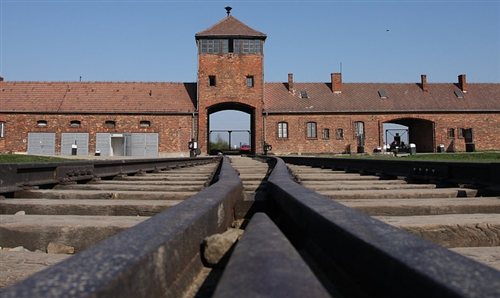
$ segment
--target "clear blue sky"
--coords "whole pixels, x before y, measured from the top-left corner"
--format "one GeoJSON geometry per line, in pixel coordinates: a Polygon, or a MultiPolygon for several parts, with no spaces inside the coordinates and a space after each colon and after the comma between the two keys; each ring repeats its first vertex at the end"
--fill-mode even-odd
{"type": "Polygon", "coordinates": [[[8,80],[61,81],[76,81],[81,76],[88,81],[181,81],[194,82],[196,78],[196,51],[194,34],[214,24],[225,16],[224,5],[233,6],[233,15],[250,26],[269,35],[265,47],[265,79],[272,82],[286,81],[288,72],[294,72],[296,81],[328,81],[330,72],[339,71],[342,62],[345,82],[417,82],[420,74],[426,73],[430,82],[455,82],[459,73],[467,73],[469,82],[500,82],[500,0],[482,1],[354,1],[209,1],[94,1],[58,0],[46,1],[0,0],[1,15],[0,74],[8,80]]]}
{"type": "Polygon", "coordinates": [[[226,16],[224,6],[232,6],[234,16],[255,29],[269,35],[265,45],[265,80],[269,82],[287,81],[287,73],[292,72],[296,81],[311,82],[329,81],[329,73],[340,71],[341,62],[344,82],[418,82],[421,74],[427,74],[429,82],[456,82],[458,74],[466,73],[469,82],[500,82],[500,0],[480,1],[404,1],[355,1],[278,1],[167,1],[96,1],[58,0],[46,1],[0,0],[0,75],[9,81],[78,81],[81,75],[85,81],[157,81],[196,82],[197,56],[194,34],[207,28],[226,16]]]}

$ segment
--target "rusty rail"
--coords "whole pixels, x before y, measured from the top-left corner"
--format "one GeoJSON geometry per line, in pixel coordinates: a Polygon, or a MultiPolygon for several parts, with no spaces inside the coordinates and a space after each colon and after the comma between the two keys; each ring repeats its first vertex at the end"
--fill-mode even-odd
{"type": "Polygon", "coordinates": [[[168,209],[146,221],[105,240],[86,250],[64,261],[36,274],[13,286],[0,290],[0,296],[5,297],[179,297],[186,291],[195,275],[200,271],[203,266],[199,253],[202,240],[209,235],[225,231],[233,221],[235,204],[241,198],[242,186],[237,174],[226,159],[222,163],[217,182],[176,206],[168,209]]]}
{"type": "Polygon", "coordinates": [[[460,162],[425,161],[395,160],[374,160],[350,158],[336,158],[314,157],[292,156],[282,156],[281,158],[287,163],[340,170],[369,174],[391,176],[403,176],[412,179],[427,181],[453,183],[474,184],[482,187],[489,186],[500,186],[500,163],[482,163],[460,162]]]}
{"type": "Polygon", "coordinates": [[[172,168],[198,165],[217,161],[216,157],[208,157],[204,158],[173,158],[151,159],[119,160],[89,161],[77,161],[73,162],[14,164],[0,164],[0,193],[12,192],[21,190],[25,187],[48,185],[64,182],[79,181],[112,176],[132,174],[141,171],[147,172],[172,168]]]}
{"type": "MultiPolygon", "coordinates": [[[[257,214],[250,220],[242,239],[237,245],[214,292],[214,297],[249,297],[257,295],[271,295],[293,297],[313,296],[378,297],[500,297],[500,272],[330,200],[296,183],[282,159],[269,157],[267,161],[273,169],[268,179],[267,197],[264,210],[266,214],[257,214]]],[[[177,297],[185,293],[192,279],[203,266],[200,256],[200,244],[205,236],[224,231],[234,218],[236,204],[242,197],[243,188],[237,173],[224,158],[213,185],[180,204],[134,227],[112,237],[55,266],[38,273],[18,284],[0,291],[1,297],[58,297],[62,296],[85,297],[131,296],[144,297],[177,297]]],[[[384,173],[399,174],[409,169],[398,170],[396,165],[384,173]]],[[[370,171],[355,164],[351,169],[370,171]]],[[[380,174],[380,168],[371,167],[380,174]]]]}
{"type": "Polygon", "coordinates": [[[268,198],[273,219],[288,238],[309,262],[318,277],[332,294],[339,293],[346,296],[369,297],[500,297],[500,272],[439,246],[400,230],[326,198],[321,195],[294,182],[283,160],[276,158],[274,168],[268,180],[269,188],[268,198]]]}

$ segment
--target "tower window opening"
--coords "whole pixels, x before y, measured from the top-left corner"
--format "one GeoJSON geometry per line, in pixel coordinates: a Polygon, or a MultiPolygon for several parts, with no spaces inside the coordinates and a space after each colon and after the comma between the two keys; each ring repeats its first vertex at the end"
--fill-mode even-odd
{"type": "Polygon", "coordinates": [[[261,54],[262,52],[262,42],[261,40],[243,39],[235,39],[234,42],[234,51],[235,53],[246,54],[261,54]]]}
{"type": "Polygon", "coordinates": [[[217,54],[228,53],[229,51],[229,40],[227,39],[203,39],[199,41],[199,49],[200,53],[209,54],[217,54]]]}
{"type": "Polygon", "coordinates": [[[209,86],[216,86],[216,76],[214,75],[210,75],[209,78],[209,86]]]}
{"type": "Polygon", "coordinates": [[[247,76],[246,79],[246,86],[249,87],[254,87],[254,76],[247,76]]]}

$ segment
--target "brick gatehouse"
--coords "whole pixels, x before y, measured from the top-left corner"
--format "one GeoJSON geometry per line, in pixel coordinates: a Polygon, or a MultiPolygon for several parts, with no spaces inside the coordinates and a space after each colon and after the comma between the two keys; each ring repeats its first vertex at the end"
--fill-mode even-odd
{"type": "Polygon", "coordinates": [[[94,155],[96,151],[105,156],[189,156],[188,142],[192,139],[197,140],[202,153],[209,153],[209,114],[224,110],[238,110],[250,114],[251,146],[253,152],[262,152],[265,143],[271,144],[275,154],[302,153],[335,153],[363,151],[369,152],[384,145],[384,124],[391,123],[403,125],[407,128],[408,142],[417,144],[417,152],[433,152],[444,146],[446,151],[487,150],[500,150],[500,83],[468,83],[465,74],[459,75],[457,81],[450,83],[429,83],[425,74],[416,83],[343,83],[341,73],[332,73],[326,82],[308,83],[295,82],[291,73],[283,83],[266,83],[264,79],[264,46],[266,35],[249,27],[230,15],[195,36],[198,53],[198,77],[195,83],[147,82],[13,82],[0,78],[0,152],[27,152],[32,154],[69,155],[76,146],[78,155],[94,155]]]}

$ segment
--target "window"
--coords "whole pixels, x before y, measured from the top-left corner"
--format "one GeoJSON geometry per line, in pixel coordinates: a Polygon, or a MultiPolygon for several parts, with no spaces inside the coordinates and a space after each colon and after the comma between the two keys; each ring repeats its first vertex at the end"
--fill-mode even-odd
{"type": "Polygon", "coordinates": [[[228,53],[229,51],[229,40],[225,39],[203,39],[199,41],[199,49],[200,53],[215,54],[228,53]]]}
{"type": "Polygon", "coordinates": [[[379,89],[378,94],[381,99],[387,99],[388,97],[387,92],[384,90],[380,90],[379,89]]]}
{"type": "Polygon", "coordinates": [[[462,99],[464,98],[464,93],[460,90],[455,90],[454,93],[457,98],[462,99]]]}
{"type": "Polygon", "coordinates": [[[5,122],[0,122],[0,138],[4,138],[5,122]]]}
{"type": "Polygon", "coordinates": [[[116,122],[112,120],[109,120],[105,121],[105,127],[108,128],[112,129],[116,127],[116,122]]]}
{"type": "Polygon", "coordinates": [[[262,41],[260,40],[240,39],[237,39],[235,40],[234,41],[234,52],[244,54],[261,54],[262,52],[262,41]]]}
{"type": "Polygon", "coordinates": [[[458,133],[458,138],[464,138],[464,133],[465,129],[463,128],[458,128],[457,135],[458,133]]]}
{"type": "Polygon", "coordinates": [[[254,76],[247,76],[246,79],[246,86],[249,87],[254,87],[254,76]]]}
{"type": "Polygon", "coordinates": [[[216,76],[214,75],[210,75],[209,78],[209,86],[216,86],[216,76]]]}
{"type": "Polygon", "coordinates": [[[317,138],[316,122],[308,122],[307,125],[307,138],[317,138]]]}
{"type": "Polygon", "coordinates": [[[364,135],[364,123],[360,121],[356,121],[358,122],[354,122],[354,131],[355,137],[359,137],[364,135]]]}
{"type": "Polygon", "coordinates": [[[448,128],[448,138],[455,138],[455,129],[453,128],[448,128]]]}
{"type": "Polygon", "coordinates": [[[73,128],[77,128],[81,127],[81,121],[77,120],[74,120],[70,121],[70,127],[73,128]]]}
{"type": "Polygon", "coordinates": [[[344,130],[341,128],[337,128],[336,131],[336,138],[337,140],[341,140],[344,139],[344,130]]]}
{"type": "Polygon", "coordinates": [[[330,130],[328,128],[324,128],[326,129],[323,129],[323,136],[322,138],[326,140],[330,139],[330,130]]]}
{"type": "Polygon", "coordinates": [[[37,122],[37,126],[40,127],[47,127],[48,123],[46,120],[38,120],[37,122]]]}
{"type": "Polygon", "coordinates": [[[472,128],[466,128],[463,130],[463,134],[465,141],[465,143],[473,143],[474,136],[472,128]]]}
{"type": "Polygon", "coordinates": [[[280,138],[284,139],[288,138],[288,126],[287,122],[279,122],[278,125],[278,138],[280,138]]]}
{"type": "Polygon", "coordinates": [[[300,92],[300,98],[305,99],[309,98],[307,91],[303,90],[301,91],[300,92]]]}
{"type": "Polygon", "coordinates": [[[365,141],[364,122],[359,121],[355,122],[354,123],[354,139],[357,140],[357,145],[360,146],[364,146],[365,142],[365,141]]]}
{"type": "Polygon", "coordinates": [[[142,120],[139,125],[142,129],[143,128],[151,127],[151,122],[146,120],[142,120]]]}

